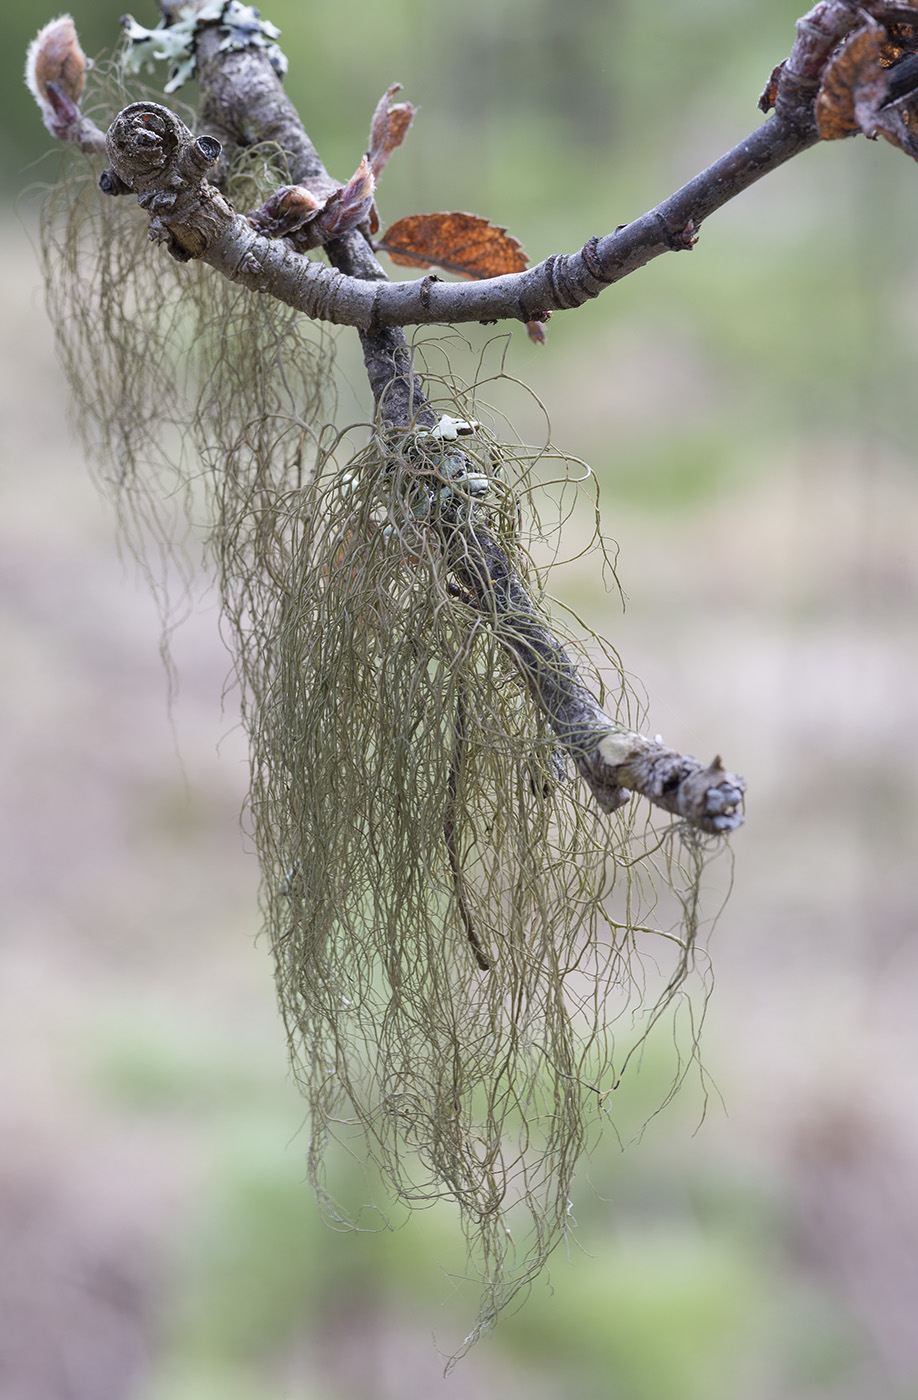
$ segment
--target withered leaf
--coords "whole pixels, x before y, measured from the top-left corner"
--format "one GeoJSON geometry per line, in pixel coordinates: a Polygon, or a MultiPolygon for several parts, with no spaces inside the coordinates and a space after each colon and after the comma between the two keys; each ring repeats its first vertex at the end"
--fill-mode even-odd
{"type": "Polygon", "coordinates": [[[891,46],[884,28],[871,21],[847,40],[828,69],[816,105],[817,125],[821,138],[833,141],[860,130],[870,138],[880,136],[918,160],[918,111],[913,94],[918,84],[910,52],[904,45],[891,46]]]}
{"type": "Polygon", "coordinates": [[[881,52],[885,34],[881,27],[872,22],[853,34],[840,48],[833,62],[828,66],[816,104],[817,129],[822,140],[842,139],[863,128],[856,108],[866,103],[875,110],[879,107],[885,93],[885,88],[881,52]]]}
{"type": "Polygon", "coordinates": [[[409,103],[391,103],[392,97],[401,90],[402,84],[396,83],[391,86],[377,104],[371,124],[370,143],[368,158],[373,174],[377,179],[393,151],[401,145],[418,109],[409,103]]]}
{"type": "Polygon", "coordinates": [[[482,217],[460,212],[408,216],[391,225],[376,246],[386,251],[396,264],[416,268],[436,267],[472,279],[487,278],[525,270],[529,260],[520,243],[501,226],[492,225],[482,217]]]}

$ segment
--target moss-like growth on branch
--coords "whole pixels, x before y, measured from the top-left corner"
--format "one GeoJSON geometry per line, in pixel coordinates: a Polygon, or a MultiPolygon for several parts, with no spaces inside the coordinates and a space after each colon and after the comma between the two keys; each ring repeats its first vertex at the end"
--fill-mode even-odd
{"type": "MultiPolygon", "coordinates": [[[[698,883],[707,840],[661,819],[657,830],[637,800],[611,816],[600,812],[513,661],[512,617],[499,625],[461,583],[463,542],[484,524],[540,607],[547,578],[527,554],[527,541],[551,531],[533,515],[540,461],[551,458],[558,481],[542,498],[555,507],[583,489],[581,466],[548,451],[502,446],[484,427],[458,445],[418,426],[396,437],[381,424],[340,434],[330,426],[330,343],[287,308],[150,249],[133,201],[100,198],[93,172],[80,168],[52,190],[42,233],[50,309],[85,433],[132,542],[159,583],[161,556],[180,553],[185,527],[177,500],[201,537],[219,581],[253,756],[251,819],[262,868],[264,912],[294,1064],[310,1110],[309,1176],[330,1213],[345,1214],[323,1172],[324,1150],[335,1135],[370,1154],[395,1196],[412,1207],[446,1196],[457,1203],[484,1291],[474,1338],[539,1271],[568,1227],[577,1159],[611,1118],[612,1091],[646,1033],[681,998],[696,961],[698,883]]],[[[637,706],[611,649],[583,633],[584,678],[625,730],[637,728],[637,706]]],[[[486,406],[451,375],[424,381],[436,409],[465,424],[487,416],[486,406]]],[[[229,193],[239,208],[256,207],[270,190],[270,152],[258,151],[237,170],[229,193]]],[[[114,114],[125,94],[108,96],[114,114]]]]}

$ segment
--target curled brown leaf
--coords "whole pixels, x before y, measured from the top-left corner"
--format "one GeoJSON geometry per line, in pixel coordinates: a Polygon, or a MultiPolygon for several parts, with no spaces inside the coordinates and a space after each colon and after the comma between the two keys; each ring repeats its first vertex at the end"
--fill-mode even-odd
{"type": "MultiPolygon", "coordinates": [[[[488,278],[523,271],[530,261],[520,242],[502,226],[493,225],[479,216],[461,212],[442,213],[408,216],[391,225],[376,246],[385,251],[396,264],[416,268],[438,268],[469,279],[488,278]]],[[[526,327],[528,336],[535,344],[544,344],[547,339],[542,321],[528,321],[526,327]]]]}
{"type": "Polygon", "coordinates": [[[463,212],[441,213],[407,216],[391,225],[377,245],[398,265],[419,268],[437,267],[470,279],[488,278],[525,270],[529,260],[519,241],[507,232],[505,227],[492,225],[484,218],[463,212]]]}
{"type": "Polygon", "coordinates": [[[817,126],[822,140],[840,139],[859,131],[871,139],[880,136],[918,160],[918,71],[913,59],[916,26],[896,24],[894,39],[883,26],[870,21],[843,44],[827,70],[816,105],[817,126]]]}
{"type": "Polygon", "coordinates": [[[834,59],[827,67],[822,87],[816,102],[816,117],[819,134],[824,141],[842,139],[862,129],[861,118],[866,106],[876,110],[886,92],[882,61],[882,47],[886,34],[881,26],[872,22],[853,34],[839,49],[834,59]]]}
{"type": "Polygon", "coordinates": [[[401,145],[418,109],[409,103],[392,103],[391,98],[403,88],[399,82],[391,86],[377,104],[371,124],[370,143],[368,158],[373,175],[377,179],[393,151],[401,145]]]}

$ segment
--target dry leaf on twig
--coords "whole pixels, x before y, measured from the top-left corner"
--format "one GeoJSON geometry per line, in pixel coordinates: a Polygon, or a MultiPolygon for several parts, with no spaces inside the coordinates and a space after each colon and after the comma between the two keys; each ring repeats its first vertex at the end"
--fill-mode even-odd
{"type": "MultiPolygon", "coordinates": [[[[493,225],[479,216],[461,212],[407,216],[391,225],[376,246],[386,251],[395,264],[418,268],[439,268],[470,279],[488,278],[524,271],[530,261],[520,242],[502,226],[493,225]]],[[[529,321],[526,332],[535,344],[544,344],[546,338],[543,324],[539,321],[529,321]]]]}
{"type": "Polygon", "coordinates": [[[828,68],[816,104],[817,127],[823,140],[841,139],[859,131],[872,139],[879,135],[918,160],[918,60],[914,54],[918,42],[918,25],[895,24],[888,29],[871,21],[845,42],[828,68]]]}
{"type": "Polygon", "coordinates": [[[491,225],[486,219],[467,213],[456,212],[408,216],[398,221],[389,228],[377,244],[399,265],[420,268],[436,267],[472,279],[492,277],[524,270],[528,264],[528,258],[519,241],[507,232],[505,227],[491,225]]]}
{"type": "Polygon", "coordinates": [[[393,151],[401,145],[418,109],[409,103],[391,103],[392,97],[401,90],[402,84],[396,83],[391,86],[379,101],[372,120],[368,156],[370,167],[377,179],[393,151]]]}

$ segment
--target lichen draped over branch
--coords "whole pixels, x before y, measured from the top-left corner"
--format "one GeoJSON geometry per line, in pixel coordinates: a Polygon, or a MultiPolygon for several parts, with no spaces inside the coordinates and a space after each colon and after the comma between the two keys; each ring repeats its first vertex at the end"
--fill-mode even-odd
{"type": "Polygon", "coordinates": [[[467,601],[453,594],[437,537],[415,513],[418,475],[440,470],[436,455],[391,457],[373,444],[352,463],[352,473],[299,500],[292,526],[289,580],[277,613],[273,668],[259,701],[253,810],[266,879],[268,923],[278,961],[279,988],[298,1072],[312,1110],[315,1185],[324,1190],[319,1156],[330,1133],[349,1143],[357,1127],[400,1199],[416,1205],[446,1196],[457,1202],[485,1287],[481,1325],[535,1275],[567,1225],[575,1165],[586,1144],[600,1129],[621,1065],[647,1025],[629,1023],[647,992],[658,1014],[678,995],[694,961],[697,917],[670,906],[674,926],[654,924],[653,866],[639,860],[645,847],[655,848],[661,866],[683,860],[689,869],[664,872],[694,891],[704,845],[641,829],[642,812],[603,819],[558,747],[500,640],[467,601]]]}
{"type": "MultiPolygon", "coordinates": [[[[397,451],[374,434],[358,453],[322,425],[329,366],[325,342],[278,302],[244,296],[203,269],[143,257],[144,230],[126,201],[100,200],[90,180],[56,187],[44,229],[45,263],[63,361],[126,529],[150,566],[182,544],[183,525],[169,503],[182,496],[218,572],[253,751],[251,822],[262,866],[266,927],[277,962],[280,1001],[311,1120],[310,1177],[331,1212],[343,1214],[324,1173],[325,1148],[336,1135],[353,1149],[356,1130],[399,1199],[416,1205],[443,1196],[456,1200],[484,1288],[479,1328],[536,1275],[567,1226],[577,1159],[600,1131],[628,1053],[681,990],[695,962],[697,881],[706,844],[668,827],[652,830],[637,805],[605,818],[539,712],[505,644],[451,573],[431,508],[478,514],[480,482],[488,482],[488,526],[537,595],[544,584],[525,551],[516,495],[530,486],[540,454],[499,444],[481,428],[461,449],[477,455],[479,479],[453,481],[444,463],[451,445],[420,431],[397,451]],[[657,884],[685,891],[685,905],[660,898],[657,884]],[[491,969],[484,973],[469,936],[470,927],[491,969]]],[[[592,684],[626,731],[639,728],[640,711],[607,647],[604,675],[592,684]]],[[[452,397],[441,404],[465,421],[487,415],[483,403],[452,397]]]]}
{"type": "MultiPolygon", "coordinates": [[[[152,257],[132,201],[101,199],[91,180],[72,174],[51,192],[42,236],[50,309],[84,429],[133,542],[158,579],[156,559],[181,553],[184,527],[172,504],[180,497],[217,573],[252,750],[251,822],[261,862],[265,915],[294,1062],[311,1112],[310,1178],[331,1212],[342,1214],[324,1178],[325,1151],[331,1138],[362,1143],[399,1199],[413,1206],[446,1196],[457,1203],[484,1293],[472,1339],[535,1277],[568,1226],[576,1162],[607,1120],[612,1093],[636,1048],[668,1008],[676,1015],[698,958],[700,873],[713,839],[660,817],[656,828],[637,799],[609,816],[599,811],[577,769],[592,753],[561,733],[542,691],[581,685],[611,717],[594,751],[624,779],[632,749],[599,751],[609,737],[638,738],[640,712],[611,649],[582,631],[579,644],[549,628],[545,582],[526,545],[547,530],[519,505],[537,498],[540,465],[551,457],[561,500],[586,488],[581,469],[549,448],[526,449],[488,432],[484,387],[426,377],[422,414],[399,436],[383,416],[355,439],[326,425],[332,408],[327,342],[280,301],[248,295],[202,266],[152,257]],[[460,464],[437,421],[483,426],[463,438],[460,464]],[[556,639],[534,671],[519,660],[532,650],[537,626],[556,639]]],[[[256,207],[271,190],[263,175],[271,152],[255,149],[236,167],[225,192],[240,207],[256,207]]],[[[628,797],[613,781],[607,808],[628,797]]],[[[693,1020],[687,1052],[694,1056],[699,1019],[693,1020]]]]}
{"type": "Polygon", "coordinates": [[[579,646],[558,633],[517,500],[531,500],[546,448],[525,452],[479,428],[454,451],[437,424],[487,420],[479,385],[422,381],[410,359],[404,325],[504,318],[533,322],[583,303],[662,252],[693,248],[703,220],[751,183],[820,140],[879,134],[918,157],[918,7],[913,0],[819,0],[800,21],[789,58],[772,73],[759,104],[774,117],[655,209],[566,257],[479,283],[389,285],[371,250],[375,180],[411,122],[411,108],[377,107],[369,151],[347,186],[330,178],[280,85],[276,32],[236,0],[159,0],[166,24],[130,35],[141,51],[170,52],[177,79],[195,67],[203,91],[197,136],[161,105],[110,100],[102,129],[83,106],[85,61],[69,16],[48,24],[30,49],[26,76],[50,133],[90,156],[107,150],[106,194],[135,194],[150,216],[149,232],[181,263],[150,257],[131,207],[62,184],[53,194],[44,231],[45,266],[64,364],[134,544],[151,561],[174,553],[182,526],[165,504],[181,496],[216,568],[252,750],[251,821],[262,865],[265,914],[294,1061],[311,1111],[310,1178],[331,1213],[342,1216],[323,1175],[329,1139],[362,1144],[395,1195],[413,1207],[445,1196],[457,1203],[484,1289],[470,1343],[537,1274],[567,1227],[576,1161],[608,1115],[612,1092],[644,1038],[668,1008],[677,1013],[698,957],[700,876],[710,846],[741,820],[742,780],[645,739],[615,656],[583,632],[579,646]],[[304,332],[296,312],[358,326],[377,413],[360,446],[329,426],[329,363],[324,341],[304,332]],[[658,830],[628,789],[657,803],[658,830]],[[301,255],[324,245],[333,271],[301,255]],[[588,644],[605,656],[604,680],[586,655],[588,644]]]}

